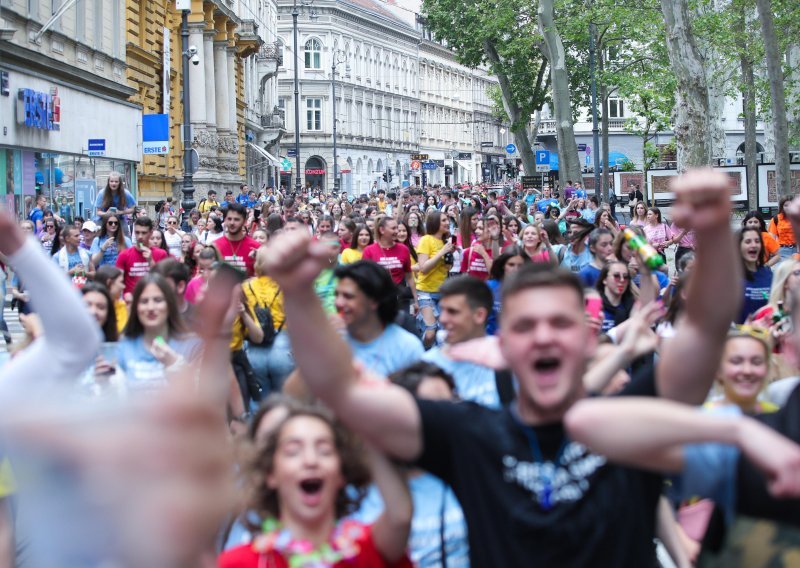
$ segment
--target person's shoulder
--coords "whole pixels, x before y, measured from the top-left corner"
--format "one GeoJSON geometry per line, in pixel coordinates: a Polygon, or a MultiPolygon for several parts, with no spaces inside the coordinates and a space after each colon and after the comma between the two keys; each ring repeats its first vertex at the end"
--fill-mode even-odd
{"type": "Polygon", "coordinates": [[[401,343],[406,347],[411,346],[415,347],[418,346],[422,347],[422,342],[416,335],[410,332],[399,325],[394,323],[391,323],[385,327],[384,336],[391,339],[393,343],[401,343]]]}
{"type": "Polygon", "coordinates": [[[253,545],[248,543],[227,550],[221,553],[218,559],[218,568],[251,568],[258,565],[259,558],[259,554],[253,550],[253,545]]]}

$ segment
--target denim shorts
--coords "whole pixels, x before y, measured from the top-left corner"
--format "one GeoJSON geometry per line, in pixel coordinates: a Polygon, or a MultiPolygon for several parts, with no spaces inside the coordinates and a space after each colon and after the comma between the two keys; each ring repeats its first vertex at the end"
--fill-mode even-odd
{"type": "Polygon", "coordinates": [[[418,291],[417,295],[419,307],[420,309],[417,314],[417,320],[419,329],[421,333],[429,329],[438,329],[438,321],[440,313],[439,308],[439,304],[441,297],[441,293],[418,291]],[[423,308],[432,308],[436,323],[430,325],[426,324],[422,315],[423,308]]]}

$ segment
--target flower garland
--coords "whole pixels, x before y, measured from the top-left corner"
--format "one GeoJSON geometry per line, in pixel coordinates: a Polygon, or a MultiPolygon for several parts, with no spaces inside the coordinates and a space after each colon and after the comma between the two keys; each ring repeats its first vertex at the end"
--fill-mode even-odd
{"type": "Polygon", "coordinates": [[[365,528],[359,523],[352,520],[341,520],[336,526],[329,541],[316,548],[310,541],[294,539],[289,529],[282,526],[280,522],[269,517],[262,524],[262,532],[254,538],[252,545],[253,550],[260,554],[276,553],[282,556],[287,562],[290,568],[328,568],[343,560],[348,560],[357,557],[360,552],[360,546],[357,542],[363,538],[365,528]]]}

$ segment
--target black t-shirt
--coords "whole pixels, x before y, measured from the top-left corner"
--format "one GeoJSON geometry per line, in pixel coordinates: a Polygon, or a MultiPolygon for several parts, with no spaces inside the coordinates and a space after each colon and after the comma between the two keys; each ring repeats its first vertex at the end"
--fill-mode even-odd
{"type": "MultiPolygon", "coordinates": [[[[746,459],[740,457],[738,466],[736,490],[737,494],[737,513],[753,517],[768,519],[800,526],[800,499],[777,499],[771,496],[767,489],[767,481],[759,469],[746,459]]],[[[800,444],[800,385],[793,390],[786,403],[778,412],[759,415],[758,420],[796,442],[800,444]]]]}
{"type": "Polygon", "coordinates": [[[581,445],[567,440],[562,423],[531,428],[521,424],[510,409],[494,410],[471,403],[454,403],[419,400],[418,404],[422,418],[424,450],[417,464],[450,484],[462,505],[468,526],[471,564],[473,568],[490,567],[562,567],[579,566],[644,568],[656,565],[653,543],[656,507],[662,484],[661,476],[607,463],[604,457],[593,454],[581,445]]]}

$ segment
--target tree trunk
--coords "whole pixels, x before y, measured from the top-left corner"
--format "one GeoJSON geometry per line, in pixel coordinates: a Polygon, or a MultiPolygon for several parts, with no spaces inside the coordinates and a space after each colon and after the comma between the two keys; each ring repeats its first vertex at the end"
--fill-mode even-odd
{"type": "Polygon", "coordinates": [[[526,175],[531,175],[535,170],[535,158],[532,143],[528,132],[530,117],[524,117],[519,107],[514,100],[511,84],[506,74],[502,72],[500,57],[494,45],[489,40],[485,40],[483,46],[485,54],[498,80],[504,109],[511,123],[511,129],[526,175]]]}
{"type": "Polygon", "coordinates": [[[736,42],[739,53],[744,113],[745,141],[744,163],[747,169],[747,181],[748,209],[752,211],[757,208],[758,183],[757,168],[756,96],[753,63],[749,55],[746,35],[747,25],[747,16],[744,1],[737,4],[738,30],[736,42]]]}
{"type": "Polygon", "coordinates": [[[538,26],[544,42],[544,56],[549,61],[551,76],[553,113],[555,118],[559,157],[559,177],[563,183],[567,180],[582,180],[581,169],[577,153],[577,145],[575,140],[568,72],[566,68],[566,60],[563,44],[554,22],[554,0],[540,0],[538,10],[538,26]]]}
{"type": "MultiPolygon", "coordinates": [[[[602,148],[601,161],[603,165],[602,174],[602,194],[605,201],[609,200],[609,176],[610,172],[609,161],[610,148],[609,150],[609,129],[608,100],[609,94],[607,85],[601,85],[600,90],[600,101],[602,106],[601,111],[601,132],[602,148]]],[[[596,147],[594,151],[601,151],[596,147]]]]}
{"type": "Polygon", "coordinates": [[[774,25],[771,0],[755,0],[760,19],[764,44],[772,107],[772,119],[774,131],[775,151],[776,187],[779,198],[790,195],[790,162],[788,144],[788,123],[786,111],[783,70],[782,65],[782,53],[779,48],[774,25]]]}
{"type": "Polygon", "coordinates": [[[787,78],[787,84],[789,88],[790,102],[788,116],[788,132],[791,146],[795,148],[800,147],[800,107],[797,103],[800,98],[800,44],[795,43],[787,47],[787,61],[790,74],[787,78]]]}
{"type": "Polygon", "coordinates": [[[676,140],[679,169],[709,165],[711,156],[709,137],[708,102],[708,91],[703,64],[690,25],[688,14],[687,0],[660,0],[666,28],[666,44],[671,67],[677,79],[676,106],[674,130],[676,140]]]}

